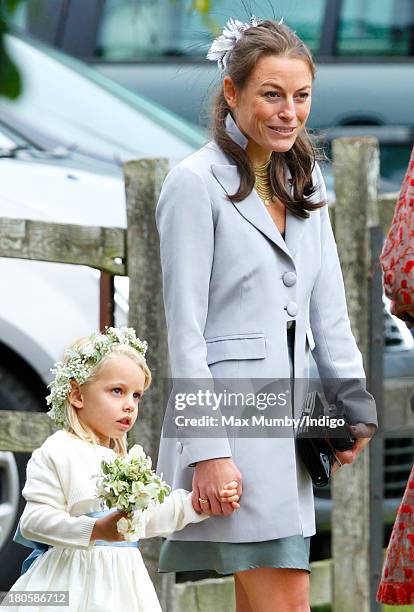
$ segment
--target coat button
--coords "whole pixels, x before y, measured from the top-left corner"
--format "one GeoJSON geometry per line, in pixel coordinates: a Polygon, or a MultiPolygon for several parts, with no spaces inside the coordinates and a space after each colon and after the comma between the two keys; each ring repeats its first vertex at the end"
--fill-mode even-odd
{"type": "Polygon", "coordinates": [[[285,272],[282,277],[284,285],[288,287],[295,285],[296,281],[296,274],[293,272],[285,272]]]}
{"type": "Polygon", "coordinates": [[[289,316],[295,317],[298,311],[298,307],[296,302],[292,301],[289,301],[286,307],[287,312],[289,316]]]}

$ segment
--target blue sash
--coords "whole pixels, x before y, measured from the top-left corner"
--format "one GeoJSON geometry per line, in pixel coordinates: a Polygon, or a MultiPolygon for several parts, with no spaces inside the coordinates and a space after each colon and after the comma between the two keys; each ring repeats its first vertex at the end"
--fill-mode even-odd
{"type": "MultiPolygon", "coordinates": [[[[29,569],[36,559],[45,553],[52,546],[38,542],[29,540],[22,536],[20,528],[20,520],[13,538],[14,542],[33,549],[30,555],[22,562],[21,575],[22,575],[29,569]]],[[[118,541],[111,542],[100,540],[96,540],[93,545],[102,546],[133,547],[138,547],[138,542],[118,541]]],[[[116,510],[107,510],[101,511],[87,513],[86,516],[99,518],[115,511],[116,510]]]]}

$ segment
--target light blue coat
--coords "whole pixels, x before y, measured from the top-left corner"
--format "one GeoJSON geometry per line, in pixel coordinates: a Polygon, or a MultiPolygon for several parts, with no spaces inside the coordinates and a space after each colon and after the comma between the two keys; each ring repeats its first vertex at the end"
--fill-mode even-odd
{"type": "MultiPolygon", "coordinates": [[[[311,213],[308,219],[298,219],[287,211],[285,242],[255,190],[241,202],[230,202],[226,196],[236,193],[239,185],[238,169],[213,141],[172,169],[164,182],[156,214],[160,239],[161,259],[171,370],[174,378],[289,378],[290,372],[286,329],[288,320],[296,320],[294,359],[295,379],[308,378],[309,352],[313,352],[321,378],[365,379],[362,360],[350,328],[343,283],[336,247],[326,206],[311,213]]],[[[214,517],[200,524],[192,525],[173,535],[173,539],[238,542],[261,541],[302,533],[306,537],[315,533],[312,481],[296,455],[294,438],[185,438],[178,433],[176,439],[161,437],[158,468],[173,487],[191,489],[195,462],[212,458],[231,456],[243,475],[243,495],[240,509],[229,517],[214,517]]],[[[375,402],[363,388],[357,402],[347,396],[346,388],[339,384],[338,400],[342,393],[349,422],[376,423],[375,402]]],[[[317,165],[312,176],[317,190],[311,201],[326,201],[326,191],[320,170],[317,165]]],[[[245,149],[247,140],[228,114],[226,125],[232,139],[245,149]]],[[[301,412],[301,393],[295,393],[295,416],[301,412]]]]}

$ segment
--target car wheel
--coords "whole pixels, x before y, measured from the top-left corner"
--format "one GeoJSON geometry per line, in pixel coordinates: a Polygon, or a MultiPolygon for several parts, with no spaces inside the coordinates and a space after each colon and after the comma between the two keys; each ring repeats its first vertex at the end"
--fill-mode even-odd
{"type": "MultiPolygon", "coordinates": [[[[24,485],[26,477],[26,465],[32,453],[15,453],[1,451],[0,457],[0,591],[7,591],[20,575],[21,563],[30,553],[29,549],[13,542],[13,536],[25,504],[21,491],[24,485]]],[[[0,364],[0,409],[6,410],[35,411],[41,411],[44,405],[39,397],[19,378],[18,373],[14,374],[0,364]]]]}

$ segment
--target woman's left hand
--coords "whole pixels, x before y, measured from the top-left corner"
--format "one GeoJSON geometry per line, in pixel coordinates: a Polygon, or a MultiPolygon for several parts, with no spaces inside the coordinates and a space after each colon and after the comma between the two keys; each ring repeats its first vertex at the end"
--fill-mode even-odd
{"type": "MultiPolygon", "coordinates": [[[[336,451],[335,455],[342,465],[345,464],[349,464],[353,463],[358,455],[369,442],[375,433],[377,429],[375,425],[371,424],[357,423],[358,424],[349,426],[350,432],[356,439],[354,445],[351,449],[342,452],[336,451]]],[[[333,475],[339,470],[341,466],[338,461],[335,461],[331,473],[333,475]]]]}

